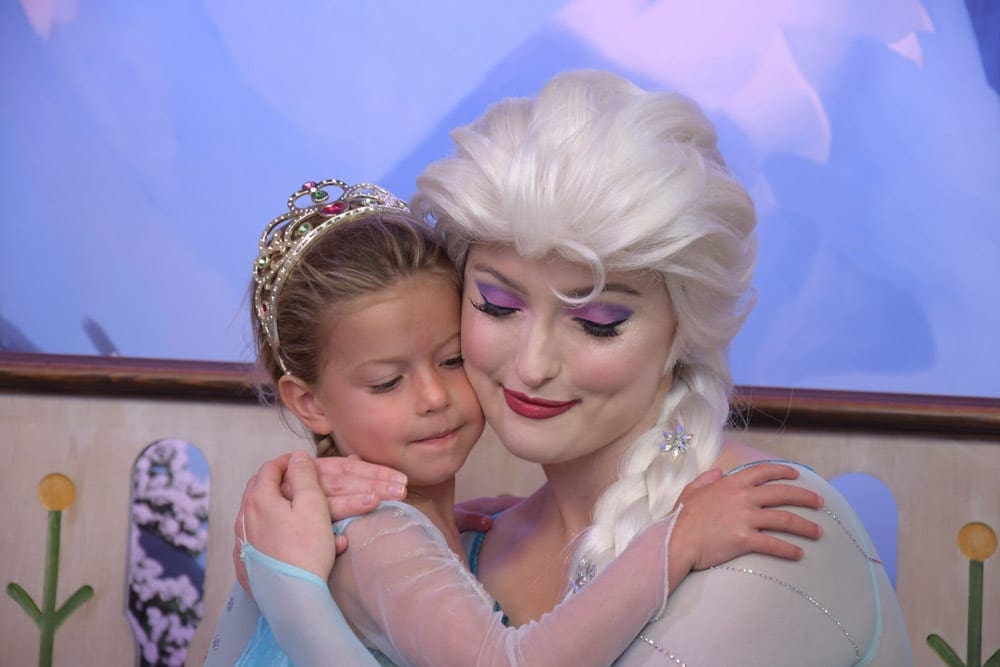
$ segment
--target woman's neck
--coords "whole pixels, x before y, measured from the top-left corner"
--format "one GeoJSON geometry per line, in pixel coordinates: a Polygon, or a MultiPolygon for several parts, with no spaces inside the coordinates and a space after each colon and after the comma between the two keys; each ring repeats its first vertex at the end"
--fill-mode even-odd
{"type": "Polygon", "coordinates": [[[545,496],[542,502],[546,507],[546,513],[553,513],[552,518],[561,528],[567,544],[592,524],[594,507],[604,491],[616,478],[623,457],[628,450],[631,438],[610,444],[591,454],[568,462],[543,466],[547,481],[543,491],[545,496]]]}

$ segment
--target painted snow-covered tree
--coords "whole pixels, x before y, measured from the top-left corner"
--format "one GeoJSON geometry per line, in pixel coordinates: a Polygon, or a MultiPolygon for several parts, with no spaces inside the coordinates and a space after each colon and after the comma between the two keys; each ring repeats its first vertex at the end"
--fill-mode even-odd
{"type": "Polygon", "coordinates": [[[188,645],[203,614],[204,555],[207,543],[209,483],[204,458],[196,447],[179,439],[166,439],[151,444],[140,454],[133,468],[131,506],[131,525],[127,614],[139,645],[141,665],[184,665],[188,645]]]}

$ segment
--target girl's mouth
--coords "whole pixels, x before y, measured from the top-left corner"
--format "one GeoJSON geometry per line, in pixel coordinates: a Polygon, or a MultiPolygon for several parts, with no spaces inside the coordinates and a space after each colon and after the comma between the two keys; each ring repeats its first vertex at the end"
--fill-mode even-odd
{"type": "Polygon", "coordinates": [[[459,431],[458,427],[453,429],[434,434],[427,437],[416,440],[411,444],[437,444],[445,442],[459,431]]]}

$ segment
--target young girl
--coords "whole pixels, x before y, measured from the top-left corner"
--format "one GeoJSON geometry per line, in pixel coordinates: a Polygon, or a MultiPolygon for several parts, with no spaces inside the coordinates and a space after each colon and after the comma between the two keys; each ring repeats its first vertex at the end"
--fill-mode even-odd
{"type": "MultiPolygon", "coordinates": [[[[262,472],[255,481],[271,494],[264,502],[245,505],[242,552],[257,605],[237,588],[221,620],[207,664],[282,664],[311,665],[414,664],[447,665],[498,664],[554,665],[611,664],[647,623],[662,612],[668,593],[694,566],[711,566],[752,549],[795,557],[772,539],[746,543],[746,530],[718,530],[682,554],[668,553],[672,527],[680,511],[747,524],[746,510],[788,504],[817,508],[823,501],[816,494],[791,485],[759,486],[764,482],[798,475],[791,467],[765,464],[739,474],[750,491],[742,496],[712,494],[719,472],[703,475],[680,497],[685,506],[637,535],[623,554],[578,592],[540,620],[518,628],[506,628],[503,615],[468,570],[454,520],[454,476],[483,430],[483,416],[463,369],[459,344],[460,278],[428,227],[411,216],[403,203],[381,188],[333,181],[306,184],[289,199],[289,212],[271,222],[262,236],[254,271],[253,319],[260,360],[273,381],[281,401],[318,437],[318,455],[352,455],[402,471],[408,479],[406,503],[384,502],[372,513],[335,524],[351,545],[333,568],[335,547],[328,508],[311,461],[301,452],[293,456],[288,475],[290,502],[280,499],[279,479],[262,472]],[[344,194],[334,201],[326,188],[340,187],[344,194]],[[337,605],[327,592],[327,576],[337,605]]],[[[787,519],[786,533],[818,537],[816,524],[783,510],[764,510],[787,519]]]]}

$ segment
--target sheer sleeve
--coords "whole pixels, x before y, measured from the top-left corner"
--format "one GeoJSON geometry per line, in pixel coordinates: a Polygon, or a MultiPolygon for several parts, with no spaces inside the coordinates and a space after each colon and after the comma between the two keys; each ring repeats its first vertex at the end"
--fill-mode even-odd
{"type": "Polygon", "coordinates": [[[814,542],[782,534],[781,538],[799,543],[806,555],[798,562],[754,554],[745,555],[712,569],[689,574],[672,593],[663,616],[646,627],[617,664],[623,667],[651,664],[720,665],[737,664],[749,667],[779,665],[863,665],[906,666],[914,663],[901,611],[892,586],[865,530],[845,499],[829,484],[804,467],[795,483],[823,494],[826,504],[822,510],[789,509],[823,525],[823,538],[814,542]]]}
{"type": "Polygon", "coordinates": [[[205,667],[231,667],[235,665],[254,635],[260,615],[254,602],[238,583],[235,583],[218,620],[205,662],[205,667]]]}
{"type": "Polygon", "coordinates": [[[622,653],[642,627],[660,611],[667,594],[666,555],[673,517],[660,521],[638,536],[624,553],[582,589],[538,620],[517,628],[504,627],[501,613],[493,610],[492,599],[448,547],[441,533],[418,511],[398,503],[383,503],[377,511],[351,522],[346,529],[351,546],[337,562],[331,582],[337,601],[357,632],[398,664],[446,666],[491,665],[609,665],[622,653]]]}
{"type": "Polygon", "coordinates": [[[293,665],[297,667],[324,666],[362,666],[379,664],[351,630],[329,593],[326,583],[312,573],[274,559],[245,544],[243,548],[243,557],[257,606],[266,620],[259,620],[255,632],[237,665],[293,665]]]}

